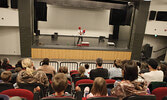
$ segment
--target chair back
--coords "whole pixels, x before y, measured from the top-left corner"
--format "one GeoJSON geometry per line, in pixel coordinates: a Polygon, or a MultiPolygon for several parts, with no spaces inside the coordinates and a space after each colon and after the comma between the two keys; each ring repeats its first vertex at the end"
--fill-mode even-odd
{"type": "Polygon", "coordinates": [[[71,95],[72,89],[72,85],[70,81],[68,79],[68,85],[65,91],[66,92],[70,93],[71,95]]]}
{"type": "Polygon", "coordinates": [[[14,89],[13,84],[9,83],[0,83],[0,92],[1,92],[8,89],[14,89]]]}
{"type": "Polygon", "coordinates": [[[111,88],[110,89],[114,88],[114,84],[116,80],[112,79],[107,79],[105,80],[106,82],[107,88],[111,88]]]}
{"type": "Polygon", "coordinates": [[[124,100],[156,100],[156,96],[154,95],[132,95],[134,96],[130,96],[123,99],[124,100]]]}
{"type": "Polygon", "coordinates": [[[0,94],[0,100],[9,100],[9,96],[4,94],[0,94]]]}
{"type": "Polygon", "coordinates": [[[76,100],[72,97],[65,97],[67,96],[61,97],[52,96],[50,97],[45,97],[41,99],[44,100],[76,100]]]}
{"type": "Polygon", "coordinates": [[[85,87],[89,87],[90,89],[90,91],[93,85],[93,80],[87,79],[83,79],[81,80],[80,80],[76,82],[75,86],[79,86],[80,87],[82,92],[82,96],[83,96],[85,87]]]}
{"type": "Polygon", "coordinates": [[[111,96],[102,96],[100,97],[91,97],[86,100],[119,100],[119,98],[111,96]]]}
{"type": "Polygon", "coordinates": [[[77,72],[75,72],[71,74],[72,80],[74,83],[75,78],[80,76],[81,75],[77,72]]]}
{"type": "Polygon", "coordinates": [[[75,72],[78,72],[78,70],[71,70],[70,73],[70,75],[75,72]]]}
{"type": "Polygon", "coordinates": [[[160,87],[155,89],[152,91],[152,95],[153,93],[156,97],[156,100],[162,100],[166,95],[167,97],[167,87],[160,87]]]}
{"type": "Polygon", "coordinates": [[[167,83],[165,82],[151,82],[148,87],[150,90],[151,93],[155,88],[162,87],[166,87],[167,85],[167,83]]]}
{"type": "Polygon", "coordinates": [[[40,88],[40,94],[39,92],[40,97],[45,97],[46,93],[46,91],[43,85],[42,85],[38,83],[18,83],[19,88],[24,89],[26,89],[32,92],[34,91],[34,87],[35,89],[38,85],[40,88]]]}
{"type": "Polygon", "coordinates": [[[74,81],[74,85],[75,85],[77,81],[84,79],[90,79],[87,77],[75,77],[74,81]]]}
{"type": "Polygon", "coordinates": [[[24,98],[26,98],[28,100],[33,100],[34,96],[34,95],[31,91],[24,89],[7,89],[9,90],[5,90],[0,93],[3,94],[10,96],[8,97],[18,96],[24,98]]]}

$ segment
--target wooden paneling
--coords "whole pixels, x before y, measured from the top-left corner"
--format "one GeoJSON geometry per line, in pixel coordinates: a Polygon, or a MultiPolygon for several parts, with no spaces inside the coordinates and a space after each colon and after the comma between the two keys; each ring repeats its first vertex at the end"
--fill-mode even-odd
{"type": "Polygon", "coordinates": [[[99,58],[103,58],[103,60],[114,60],[120,58],[118,59],[126,60],[124,59],[130,60],[131,54],[131,52],[125,51],[107,51],[91,50],[80,50],[64,49],[46,49],[36,48],[32,48],[32,58],[47,58],[45,57],[52,59],[65,59],[82,60],[96,60],[94,59],[101,57],[99,58]]]}

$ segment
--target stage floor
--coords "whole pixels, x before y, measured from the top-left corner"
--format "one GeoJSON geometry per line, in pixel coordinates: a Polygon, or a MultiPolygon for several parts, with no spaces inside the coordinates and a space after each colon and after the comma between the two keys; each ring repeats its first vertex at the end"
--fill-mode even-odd
{"type": "Polygon", "coordinates": [[[58,36],[57,39],[52,39],[51,36],[44,36],[40,35],[37,39],[37,37],[33,38],[35,39],[35,43],[33,44],[32,48],[54,48],[59,49],[57,48],[64,49],[77,49],[94,50],[115,50],[120,51],[118,50],[123,51],[129,51],[128,46],[127,48],[128,42],[129,41],[123,41],[119,40],[117,41],[113,41],[115,44],[115,46],[109,46],[107,45],[108,39],[104,39],[104,42],[101,41],[99,44],[99,38],[95,37],[83,37],[83,42],[89,42],[89,47],[85,46],[78,47],[77,45],[78,37],[70,36],[58,36]]]}

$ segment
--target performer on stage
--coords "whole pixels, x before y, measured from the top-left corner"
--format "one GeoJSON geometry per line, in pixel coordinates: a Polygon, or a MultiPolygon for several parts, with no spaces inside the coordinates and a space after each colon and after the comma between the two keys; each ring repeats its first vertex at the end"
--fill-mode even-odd
{"type": "Polygon", "coordinates": [[[79,30],[78,31],[79,34],[77,43],[78,45],[81,38],[81,43],[83,41],[83,37],[82,36],[84,35],[85,31],[84,29],[82,32],[81,27],[78,27],[79,30]]]}

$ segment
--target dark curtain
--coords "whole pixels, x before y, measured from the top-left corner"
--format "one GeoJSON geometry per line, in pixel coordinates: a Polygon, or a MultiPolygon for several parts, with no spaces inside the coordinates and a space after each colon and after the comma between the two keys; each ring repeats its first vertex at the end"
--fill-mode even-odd
{"type": "Polygon", "coordinates": [[[36,19],[39,21],[47,21],[47,4],[44,2],[35,2],[35,11],[36,9],[35,14],[36,12],[35,16],[36,14],[36,19]]]}

